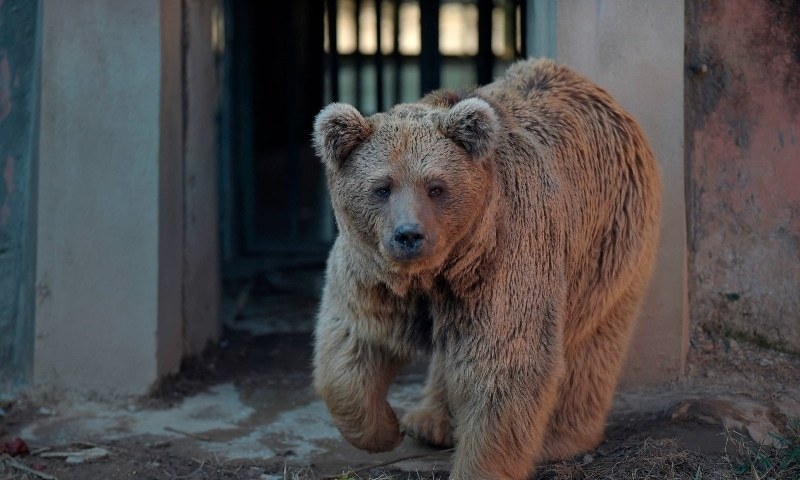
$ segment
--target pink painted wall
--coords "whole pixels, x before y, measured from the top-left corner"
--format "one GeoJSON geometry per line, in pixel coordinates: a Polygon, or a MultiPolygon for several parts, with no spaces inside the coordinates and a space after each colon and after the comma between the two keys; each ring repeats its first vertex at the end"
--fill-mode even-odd
{"type": "Polygon", "coordinates": [[[687,203],[690,313],[693,321],[704,327],[757,339],[787,350],[800,351],[800,6],[795,0],[693,0],[686,3],[686,80],[685,84],[687,203]]]}

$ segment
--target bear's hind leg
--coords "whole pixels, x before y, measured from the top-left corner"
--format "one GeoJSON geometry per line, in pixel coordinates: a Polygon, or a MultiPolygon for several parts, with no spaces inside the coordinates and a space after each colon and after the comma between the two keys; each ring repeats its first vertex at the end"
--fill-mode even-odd
{"type": "Polygon", "coordinates": [[[440,351],[435,350],[431,359],[427,381],[422,402],[418,408],[405,414],[401,421],[402,427],[407,434],[419,441],[432,445],[444,447],[454,447],[454,440],[450,409],[447,402],[447,396],[441,355],[440,351]]]}
{"type": "Polygon", "coordinates": [[[595,331],[577,345],[571,346],[565,356],[566,374],[560,386],[556,408],[549,422],[547,431],[538,461],[552,461],[571,458],[594,448],[602,442],[607,416],[611,406],[616,385],[621,372],[638,302],[632,299],[636,295],[627,295],[617,302],[597,324],[595,331]]]}

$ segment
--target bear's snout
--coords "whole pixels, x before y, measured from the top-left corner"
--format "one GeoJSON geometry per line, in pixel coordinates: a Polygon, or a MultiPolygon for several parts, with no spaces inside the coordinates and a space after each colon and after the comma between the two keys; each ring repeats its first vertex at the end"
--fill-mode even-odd
{"type": "Polygon", "coordinates": [[[410,258],[414,256],[421,251],[425,236],[420,225],[415,223],[414,224],[406,223],[395,228],[393,235],[393,242],[398,245],[403,252],[405,252],[407,257],[410,258]]]}
{"type": "Polygon", "coordinates": [[[402,247],[410,251],[415,251],[419,249],[425,237],[421,230],[419,224],[404,224],[397,227],[394,232],[394,241],[402,245],[402,247]]]}
{"type": "Polygon", "coordinates": [[[387,251],[396,260],[403,260],[405,261],[412,260],[422,255],[426,240],[426,236],[424,230],[420,224],[416,223],[403,223],[395,228],[391,236],[387,251]]]}

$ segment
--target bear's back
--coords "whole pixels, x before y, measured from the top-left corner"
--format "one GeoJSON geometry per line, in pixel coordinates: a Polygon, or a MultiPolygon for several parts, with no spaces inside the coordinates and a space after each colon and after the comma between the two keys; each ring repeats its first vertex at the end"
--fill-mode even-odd
{"type": "Polygon", "coordinates": [[[504,76],[474,93],[488,99],[502,110],[501,117],[508,130],[508,140],[498,153],[498,175],[507,187],[505,194],[517,209],[509,214],[511,220],[539,208],[559,208],[558,215],[565,241],[565,272],[570,289],[571,318],[580,319],[589,316],[588,310],[599,306],[596,295],[613,297],[634,283],[644,284],[651,270],[657,241],[660,205],[660,182],[657,164],[648,142],[635,120],[603,89],[571,70],[548,60],[518,61],[504,76]],[[518,185],[533,182],[533,191],[521,192],[518,185]],[[556,198],[542,202],[548,195],[556,198]]]}

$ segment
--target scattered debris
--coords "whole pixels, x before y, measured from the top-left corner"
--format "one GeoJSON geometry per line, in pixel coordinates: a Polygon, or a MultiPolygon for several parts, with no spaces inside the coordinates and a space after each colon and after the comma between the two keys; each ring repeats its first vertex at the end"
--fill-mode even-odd
{"type": "Polygon", "coordinates": [[[160,441],[156,441],[145,444],[145,447],[149,449],[160,449],[167,448],[171,446],[171,442],[168,440],[158,440],[160,441]]]}
{"type": "Polygon", "coordinates": [[[99,447],[94,447],[83,450],[75,451],[49,452],[44,452],[40,454],[41,457],[48,458],[64,458],[66,464],[79,464],[109,457],[110,453],[107,449],[99,447]]]}
{"type": "Polygon", "coordinates": [[[40,407],[37,413],[42,416],[55,416],[57,412],[53,409],[46,407],[42,406],[44,407],[40,407]]]}
{"type": "Polygon", "coordinates": [[[24,456],[29,455],[30,451],[26,443],[20,438],[16,437],[11,440],[0,445],[0,454],[6,454],[12,457],[20,456],[24,456]]]}
{"type": "Polygon", "coordinates": [[[719,425],[729,430],[746,431],[757,444],[771,445],[774,441],[772,434],[781,431],[783,427],[777,420],[784,416],[793,417],[800,415],[800,411],[795,411],[789,407],[784,411],[771,401],[756,402],[746,396],[720,395],[713,399],[694,398],[683,401],[672,410],[670,417],[673,422],[692,421],[708,425],[719,425]]]}
{"type": "Polygon", "coordinates": [[[45,480],[58,480],[57,477],[47,474],[31,468],[19,462],[7,455],[2,455],[0,458],[0,464],[14,469],[23,472],[28,475],[45,480]]]}

